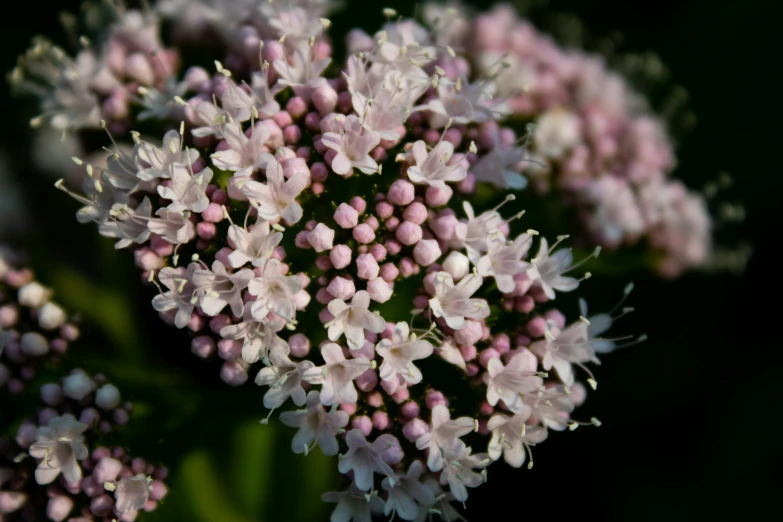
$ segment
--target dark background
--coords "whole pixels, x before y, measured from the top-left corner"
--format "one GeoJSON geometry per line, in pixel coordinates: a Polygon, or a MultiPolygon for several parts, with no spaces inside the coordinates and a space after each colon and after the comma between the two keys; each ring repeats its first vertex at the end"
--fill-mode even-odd
{"type": "MultiPolygon", "coordinates": [[[[550,4],[557,10],[574,12],[598,37],[619,29],[625,36],[625,51],[655,51],[670,68],[674,79],[691,93],[689,107],[698,115],[698,125],[678,142],[679,175],[690,187],[700,187],[724,170],[735,179],[728,198],[744,203],[748,218],[727,239],[729,247],[742,237],[755,248],[745,274],[693,273],[671,282],[642,274],[634,276],[636,314],[623,322],[626,332],[648,332],[650,341],[607,357],[596,373],[600,386],[579,413],[585,419],[596,414],[604,426],[557,434],[535,449],[535,469],[511,470],[499,464],[491,468],[488,484],[472,492],[466,516],[473,521],[533,517],[551,520],[745,520],[779,512],[780,466],[780,335],[775,335],[781,316],[782,278],[772,269],[781,235],[780,83],[774,80],[780,64],[778,44],[783,3],[761,0],[555,1],[550,4]]],[[[182,498],[195,480],[212,480],[205,495],[230,486],[231,467],[252,459],[270,460],[254,448],[255,434],[227,440],[211,433],[207,427],[246,421],[249,434],[261,414],[260,395],[250,386],[232,391],[218,381],[216,367],[198,361],[183,350],[166,352],[150,347],[185,341],[158,321],[146,302],[152,294],[140,288],[130,255],[113,253],[91,227],[79,227],[71,217],[75,207],[26,167],[28,140],[25,124],[31,113],[8,95],[4,83],[0,97],[2,147],[24,179],[34,226],[21,242],[34,253],[40,277],[55,286],[61,300],[100,325],[114,305],[126,314],[103,331],[87,332],[88,339],[114,345],[103,350],[107,362],[122,357],[149,365],[149,385],[132,397],[171,414],[147,413],[148,423],[165,422],[172,437],[147,450],[162,460],[184,447],[203,445],[213,460],[198,457],[181,463],[180,477],[172,479],[173,494],[157,513],[156,520],[181,520],[188,507],[182,498]],[[212,399],[205,404],[188,401],[189,390],[207,390],[212,399]],[[238,453],[230,445],[247,438],[248,453],[238,453]],[[179,378],[183,365],[190,374],[179,378]]],[[[235,491],[245,516],[231,520],[317,520],[319,507],[297,511],[291,503],[318,503],[317,497],[300,497],[301,478],[319,492],[329,488],[329,479],[313,484],[312,467],[334,467],[334,462],[315,459],[295,469],[282,461],[265,468],[272,476],[252,475],[235,491]],[[284,499],[269,491],[283,491],[284,499]]],[[[34,34],[59,34],[57,10],[76,10],[77,0],[37,1],[10,4],[0,23],[0,70],[8,71],[34,34]]],[[[383,21],[375,2],[348,2],[350,8],[335,16],[333,34],[355,25],[372,30],[383,21]]],[[[596,311],[611,306],[627,280],[595,279],[583,290],[596,311]]],[[[204,505],[191,498],[199,512],[193,520],[228,520],[225,501],[217,498],[204,505]]],[[[404,15],[412,13],[411,2],[389,2],[404,15]]],[[[138,379],[114,366],[117,381],[138,379]]],[[[102,368],[99,357],[78,363],[102,368]]],[[[288,432],[277,442],[287,452],[288,432]]]]}

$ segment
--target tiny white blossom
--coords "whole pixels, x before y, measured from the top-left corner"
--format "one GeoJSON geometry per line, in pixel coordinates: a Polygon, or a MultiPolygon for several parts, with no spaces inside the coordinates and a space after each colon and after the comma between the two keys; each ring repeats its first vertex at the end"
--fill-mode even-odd
{"type": "Polygon", "coordinates": [[[547,438],[546,428],[535,425],[525,425],[531,413],[531,409],[527,406],[523,411],[510,417],[505,415],[497,414],[492,416],[487,423],[487,428],[492,434],[489,444],[488,453],[493,460],[498,460],[502,454],[505,460],[511,467],[520,468],[526,460],[526,446],[538,444],[547,438]]]}
{"type": "Polygon", "coordinates": [[[378,371],[381,379],[385,381],[396,382],[399,376],[410,384],[416,384],[422,381],[422,372],[413,364],[414,360],[428,358],[433,352],[434,348],[431,343],[411,335],[408,324],[404,322],[399,322],[395,326],[391,339],[382,339],[376,346],[376,351],[384,359],[378,371]]]}
{"type": "Polygon", "coordinates": [[[400,444],[396,438],[389,434],[380,435],[373,443],[368,442],[362,432],[357,429],[352,429],[346,435],[345,440],[348,447],[347,452],[339,457],[338,469],[343,475],[353,470],[354,476],[354,483],[358,489],[365,492],[371,490],[374,484],[373,475],[376,473],[394,478],[394,471],[383,459],[383,453],[392,446],[400,444]]]}
{"type": "Polygon", "coordinates": [[[290,225],[295,224],[302,218],[303,210],[301,206],[296,200],[297,196],[306,188],[310,181],[309,173],[305,171],[296,171],[287,181],[284,175],[283,168],[277,160],[273,158],[266,163],[266,172],[267,184],[251,180],[243,181],[239,187],[241,191],[257,209],[259,217],[271,221],[281,218],[290,225]]]}
{"type": "Polygon", "coordinates": [[[166,179],[170,177],[171,168],[175,165],[190,165],[198,159],[199,153],[196,149],[188,148],[182,151],[182,137],[176,130],[170,130],[164,135],[161,147],[157,147],[145,141],[140,141],[136,147],[136,155],[140,161],[140,169],[136,174],[142,181],[148,181],[159,178],[166,179]]]}
{"type": "Polygon", "coordinates": [[[474,430],[476,426],[474,418],[462,417],[451,421],[449,409],[443,405],[437,405],[432,408],[430,432],[423,435],[416,440],[416,447],[421,450],[429,449],[427,464],[430,471],[440,471],[443,467],[446,460],[463,455],[466,445],[459,438],[474,430]]]}
{"type": "Polygon", "coordinates": [[[235,316],[240,317],[243,312],[242,290],[246,289],[254,274],[251,269],[242,269],[234,273],[228,273],[222,262],[214,260],[211,271],[204,266],[198,268],[193,272],[192,281],[195,286],[199,300],[199,305],[205,314],[212,316],[217,316],[227,304],[235,316]]]}
{"type": "Polygon", "coordinates": [[[99,233],[104,237],[119,238],[114,248],[119,249],[127,247],[134,243],[141,244],[146,242],[149,238],[150,232],[149,223],[151,219],[152,205],[148,197],[145,197],[135,210],[124,203],[115,203],[112,207],[103,223],[99,224],[99,233]]]}
{"type": "Polygon", "coordinates": [[[312,362],[307,360],[296,362],[292,362],[287,355],[274,350],[269,354],[270,366],[260,370],[255,379],[255,383],[260,386],[266,385],[270,387],[264,396],[263,404],[266,409],[277,409],[290,397],[297,406],[303,406],[306,402],[306,395],[302,385],[302,378],[304,373],[314,366],[312,362]]]}
{"type": "Polygon", "coordinates": [[[353,114],[346,117],[343,133],[339,134],[334,132],[327,132],[322,135],[322,141],[323,145],[337,152],[332,164],[332,169],[336,174],[347,175],[352,173],[354,167],[366,174],[371,174],[377,171],[379,164],[370,156],[370,152],[380,143],[381,136],[376,132],[364,129],[358,117],[353,114]]]}
{"type": "Polygon", "coordinates": [[[296,308],[293,296],[302,289],[302,279],[296,275],[283,276],[283,263],[273,258],[267,261],[263,268],[262,276],[252,278],[248,285],[249,294],[258,296],[251,309],[254,316],[260,320],[270,311],[289,321],[294,318],[296,308]]]}
{"type": "Polygon", "coordinates": [[[480,258],[476,266],[479,275],[486,277],[494,277],[499,290],[504,293],[511,293],[515,288],[514,276],[526,271],[530,265],[521,259],[526,255],[533,238],[527,234],[522,234],[513,241],[507,241],[498,231],[495,235],[491,235],[487,243],[487,253],[480,258]]]}
{"type": "Polygon", "coordinates": [[[206,194],[206,190],[213,176],[212,169],[206,168],[196,174],[191,174],[187,166],[181,165],[174,165],[171,169],[171,186],[158,186],[158,192],[161,197],[173,201],[167,207],[170,212],[178,212],[189,211],[199,213],[203,212],[208,207],[210,202],[206,194]]]}
{"type": "Polygon", "coordinates": [[[353,296],[350,305],[339,299],[332,300],[328,305],[328,310],[335,318],[327,324],[328,332],[328,338],[332,341],[337,341],[344,332],[349,349],[354,350],[361,349],[365,342],[365,330],[376,333],[381,333],[385,329],[386,323],[383,318],[369,311],[370,297],[367,291],[361,290],[353,296]]]}
{"type": "Polygon", "coordinates": [[[502,147],[499,141],[498,133],[494,132],[494,148],[483,156],[479,160],[471,169],[477,181],[487,182],[504,189],[518,190],[523,189],[527,186],[527,180],[518,170],[518,166],[528,155],[526,147],[502,147]]]}
{"type": "Polygon", "coordinates": [[[272,157],[269,153],[262,150],[271,135],[267,126],[262,123],[257,124],[252,128],[250,137],[246,136],[240,124],[232,121],[223,126],[222,134],[229,148],[211,154],[213,164],[218,168],[224,170],[234,171],[239,175],[248,175],[257,169],[265,167],[272,157]]]}
{"type": "Polygon", "coordinates": [[[446,182],[459,182],[467,177],[467,172],[462,163],[462,158],[453,158],[454,145],[447,141],[440,141],[432,150],[428,152],[424,141],[418,140],[413,145],[411,151],[416,164],[406,169],[410,181],[417,184],[427,184],[434,187],[443,189],[447,188],[446,182]]]}
{"type": "Polygon", "coordinates": [[[183,328],[188,324],[196,303],[194,297],[196,289],[193,283],[193,272],[200,267],[197,263],[191,263],[186,269],[166,267],[162,269],[158,276],[159,281],[170,290],[156,296],[152,299],[152,305],[155,310],[162,313],[172,310],[176,310],[174,323],[177,328],[183,328]]]}
{"type": "Polygon", "coordinates": [[[151,488],[152,478],[143,474],[138,474],[132,477],[127,477],[120,480],[116,483],[115,489],[116,509],[120,514],[124,514],[140,510],[147,502],[151,488]]]}
{"type": "Polygon", "coordinates": [[[496,405],[501,399],[512,412],[517,413],[524,409],[523,397],[528,394],[537,394],[543,385],[543,380],[536,372],[537,362],[535,356],[527,350],[524,349],[511,358],[505,367],[499,358],[491,358],[487,366],[488,372],[484,377],[487,384],[487,402],[492,406],[496,405]]]}
{"type": "Polygon", "coordinates": [[[322,501],[337,504],[330,518],[330,522],[372,522],[373,515],[382,513],[384,509],[384,502],[376,495],[369,495],[359,489],[352,483],[348,490],[341,492],[329,492],[322,495],[322,501]]]}
{"type": "Polygon", "coordinates": [[[175,245],[184,244],[195,238],[196,233],[194,223],[190,221],[188,213],[173,212],[165,208],[161,208],[155,214],[160,218],[151,218],[148,222],[148,227],[151,232],[160,236],[165,240],[175,245]]]}
{"type": "Polygon", "coordinates": [[[321,367],[314,367],[307,370],[303,376],[304,380],[312,384],[322,384],[320,399],[323,405],[329,406],[335,403],[344,404],[353,404],[359,399],[353,381],[358,377],[371,368],[371,363],[367,358],[363,357],[352,359],[346,359],[340,346],[334,343],[327,343],[321,350],[321,354],[326,364],[321,367]]]}
{"type": "Polygon", "coordinates": [[[299,428],[292,441],[292,449],[295,454],[308,453],[310,444],[316,441],[325,456],[335,456],[339,451],[339,446],[335,434],[341,431],[349,422],[349,417],[346,412],[333,408],[329,411],[325,410],[321,402],[319,391],[312,391],[308,393],[305,409],[301,410],[285,412],[280,415],[281,422],[287,426],[299,428]]]}
{"type": "Polygon", "coordinates": [[[251,364],[261,360],[268,362],[271,353],[275,351],[283,355],[287,355],[291,352],[288,343],[276,334],[285,326],[285,320],[270,320],[268,315],[261,319],[255,318],[252,312],[253,302],[244,304],[243,322],[222,327],[219,333],[223,339],[243,340],[242,357],[244,361],[251,364]]]}
{"type": "Polygon", "coordinates": [[[420,460],[415,460],[404,475],[396,475],[393,481],[388,477],[383,479],[382,484],[383,489],[387,491],[388,498],[384,507],[384,514],[388,516],[393,513],[402,519],[412,521],[416,520],[421,506],[430,507],[434,505],[436,501],[435,496],[431,490],[421,482],[421,477],[426,468],[420,460]]]}
{"type": "Polygon", "coordinates": [[[465,319],[481,320],[489,316],[489,307],[486,301],[482,299],[474,299],[470,297],[481,287],[483,281],[482,277],[476,274],[470,274],[462,279],[455,286],[451,275],[446,272],[438,272],[434,278],[435,296],[428,302],[435,317],[442,317],[450,328],[458,331],[466,327],[465,319]]]}
{"type": "Polygon", "coordinates": [[[250,230],[233,224],[229,227],[228,234],[229,239],[236,249],[229,255],[228,259],[232,268],[239,268],[249,262],[256,267],[262,266],[271,256],[275,248],[283,238],[282,232],[271,232],[270,222],[259,217],[254,225],[250,230]]]}
{"type": "Polygon", "coordinates": [[[579,281],[572,277],[562,275],[572,268],[573,255],[570,249],[561,249],[552,254],[547,242],[545,238],[541,238],[539,250],[535,258],[531,260],[532,267],[528,272],[529,276],[539,284],[544,291],[547,297],[551,299],[555,298],[554,290],[565,292],[571,291],[575,289],[579,286],[579,281]]]}
{"type": "Polygon", "coordinates": [[[69,413],[60,417],[54,417],[50,419],[47,426],[38,428],[36,432],[36,442],[30,446],[29,453],[34,458],[41,459],[35,472],[35,479],[38,484],[48,484],[54,481],[61,472],[66,482],[70,484],[76,483],[82,478],[82,472],[77,461],[87,457],[88,450],[84,443],[83,433],[89,426],[78,421],[69,413]]]}
{"type": "Polygon", "coordinates": [[[485,454],[481,454],[471,455],[471,448],[465,448],[461,455],[455,458],[447,460],[440,478],[441,483],[448,483],[452,494],[457,502],[464,502],[468,499],[467,487],[475,488],[486,481],[486,475],[485,468],[493,461],[485,454]],[[476,469],[482,470],[477,473],[476,469]]]}
{"type": "Polygon", "coordinates": [[[477,217],[474,213],[472,206],[466,200],[462,205],[468,218],[467,222],[460,222],[455,230],[455,234],[460,246],[466,247],[470,261],[476,264],[482,253],[487,251],[487,238],[490,233],[496,231],[503,224],[503,220],[500,215],[496,210],[491,210],[483,213],[477,217]]]}
{"type": "Polygon", "coordinates": [[[558,431],[563,431],[568,427],[569,421],[569,415],[575,408],[575,404],[571,396],[566,393],[566,388],[561,385],[546,388],[540,391],[536,394],[531,394],[525,395],[524,400],[525,404],[531,408],[533,417],[543,424],[546,428],[558,431]]]}

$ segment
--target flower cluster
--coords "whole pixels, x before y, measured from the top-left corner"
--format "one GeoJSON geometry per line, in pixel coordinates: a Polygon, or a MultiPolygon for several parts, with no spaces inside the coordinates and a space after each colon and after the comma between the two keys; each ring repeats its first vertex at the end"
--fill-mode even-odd
{"type": "Polygon", "coordinates": [[[0,520],[11,522],[40,520],[36,515],[45,510],[48,519],[57,522],[65,520],[82,522],[93,521],[134,521],[139,510],[152,511],[168,491],[162,480],[166,478],[167,470],[153,465],[140,458],[133,458],[122,446],[106,447],[93,445],[97,439],[128,423],[133,404],[121,400],[119,390],[101,375],[91,377],[81,370],[75,370],[58,382],[45,384],[39,390],[44,406],[35,417],[24,420],[19,427],[13,440],[0,439],[0,520]]]}
{"type": "Polygon", "coordinates": [[[30,381],[35,377],[37,364],[42,360],[51,360],[61,357],[66,351],[70,343],[78,338],[79,330],[63,309],[51,300],[51,291],[35,280],[33,272],[28,268],[17,268],[12,263],[13,255],[0,250],[0,398],[6,393],[19,394],[25,388],[25,383],[30,381]]]}
{"type": "MultiPolygon", "coordinates": [[[[349,39],[351,54],[341,70],[333,67],[328,36],[330,1],[312,0],[278,2],[169,0],[158,5],[180,36],[197,33],[225,50],[213,73],[195,65],[186,70],[177,95],[164,100],[172,110],[145,114],[158,134],[131,133],[133,144],[114,143],[106,164],[75,160],[86,172],[82,195],[57,183],[83,205],[76,216],[132,251],[145,279],[159,288],[151,304],[171,325],[194,333],[190,349],[199,356],[223,358],[222,379],[237,386],[253,374],[270,414],[281,408],[280,421],[296,429],[291,450],[306,455],[315,449],[338,458],[338,469],[350,481],[346,491],[324,494],[324,501],[337,503],[332,521],[368,520],[376,513],[418,521],[437,513],[444,521],[460,518],[452,503],[467,501],[468,490],[486,482],[488,465],[502,457],[511,466],[532,465],[531,447],[556,431],[581,425],[570,416],[588,391],[577,379],[583,371],[592,389],[597,384],[586,365],[617,346],[615,340],[599,338],[617,319],[611,313],[588,317],[584,305],[578,320],[569,323],[553,304],[559,293],[574,291],[584,279],[573,271],[601,250],[574,264],[571,249],[559,247],[568,236],[549,241],[522,224],[522,210],[506,213],[527,183],[528,142],[512,127],[513,97],[501,94],[510,69],[502,58],[486,71],[472,67],[468,48],[457,45],[467,19],[448,9],[428,29],[387,9],[388,22],[373,36],[354,30],[349,39]],[[502,194],[492,205],[475,194],[482,185],[502,194]]],[[[117,129],[109,114],[101,127],[117,129]]]]}
{"type": "Polygon", "coordinates": [[[687,190],[681,182],[668,177],[676,164],[672,146],[661,121],[649,113],[644,100],[632,90],[620,75],[608,69],[602,57],[571,49],[562,49],[526,21],[519,18],[511,7],[501,4],[490,11],[477,16],[473,24],[460,26],[461,30],[451,34],[453,44],[469,48],[469,60],[481,71],[489,73],[501,59],[508,71],[498,77],[497,94],[506,98],[515,118],[535,123],[537,129],[531,142],[531,161],[526,171],[535,190],[543,192],[553,186],[563,191],[579,215],[582,226],[596,244],[612,248],[646,239],[661,256],[658,268],[662,274],[673,275],[706,262],[711,250],[711,221],[703,196],[687,190]]]}

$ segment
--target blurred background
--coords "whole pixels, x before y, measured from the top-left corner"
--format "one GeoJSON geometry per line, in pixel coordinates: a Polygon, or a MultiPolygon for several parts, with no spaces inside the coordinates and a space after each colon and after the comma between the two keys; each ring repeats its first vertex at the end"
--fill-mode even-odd
{"type": "MultiPolygon", "coordinates": [[[[783,14],[783,2],[714,0],[595,0],[591,2],[552,0],[548,9],[575,14],[589,30],[588,43],[622,32],[622,51],[654,51],[670,69],[672,79],[690,93],[688,107],[696,116],[696,126],[678,138],[678,176],[695,189],[727,171],[734,181],[728,197],[744,204],[748,218],[723,240],[732,249],[750,243],[754,250],[744,274],[716,270],[688,274],[671,282],[643,273],[596,277],[583,288],[593,310],[609,309],[630,279],[637,285],[630,302],[638,311],[624,321],[621,333],[647,332],[650,341],[607,356],[596,373],[600,386],[579,413],[580,418],[600,417],[603,427],[556,434],[535,450],[535,469],[513,470],[500,463],[491,468],[488,485],[472,491],[466,515],[470,521],[495,520],[502,516],[610,520],[743,520],[775,510],[780,451],[775,451],[781,353],[780,335],[772,335],[780,315],[781,278],[771,273],[781,224],[779,206],[783,177],[777,158],[780,117],[779,84],[773,80],[775,35],[783,14]]],[[[159,509],[143,520],[210,522],[326,521],[331,507],[320,502],[320,494],[339,486],[335,462],[317,452],[305,458],[293,456],[288,448],[293,431],[276,423],[261,427],[262,395],[251,382],[234,390],[218,379],[218,365],[196,359],[189,353],[186,335],[163,324],[148,304],[154,292],[142,286],[130,253],[113,251],[112,243],[72,219],[77,206],[53,187],[56,176],[32,168],[31,154],[46,164],[47,150],[34,147],[27,123],[35,108],[9,96],[4,81],[0,87],[0,237],[26,249],[40,279],[54,288],[59,302],[83,317],[84,341],[69,354],[68,364],[106,373],[136,405],[128,444],[135,452],[171,467],[170,494],[159,509]]],[[[15,3],[0,21],[0,71],[9,71],[36,33],[62,38],[57,11],[78,11],[79,0],[40,0],[15,3]]],[[[333,36],[357,26],[373,32],[383,21],[378,3],[347,0],[348,8],[334,16],[333,36]]],[[[404,15],[413,14],[413,1],[386,2],[404,15]]],[[[533,18],[546,27],[554,19],[536,14],[533,18]]]]}

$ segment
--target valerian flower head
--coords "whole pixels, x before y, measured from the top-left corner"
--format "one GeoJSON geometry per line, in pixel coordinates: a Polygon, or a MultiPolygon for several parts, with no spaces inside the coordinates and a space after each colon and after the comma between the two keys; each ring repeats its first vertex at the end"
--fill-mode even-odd
{"type": "MultiPolygon", "coordinates": [[[[96,222],[99,232],[131,251],[146,280],[160,289],[152,304],[165,320],[192,333],[191,351],[201,357],[221,356],[221,379],[238,386],[254,373],[266,410],[280,409],[282,423],[298,428],[291,450],[307,454],[318,444],[325,455],[340,455],[338,467],[351,486],[323,498],[336,504],[332,522],[365,521],[382,512],[406,520],[461,519],[454,502],[465,502],[470,489],[486,482],[488,465],[502,457],[514,467],[532,461],[531,448],[549,432],[579,425],[571,416],[588,391],[579,381],[582,371],[595,383],[588,366],[617,345],[601,336],[615,322],[614,311],[569,322],[548,300],[579,285],[570,251],[543,237],[535,257],[530,251],[538,232],[517,230],[521,189],[529,203],[546,191],[573,207],[579,243],[619,247],[636,241],[664,253],[660,269],[671,274],[704,258],[709,248],[709,221],[697,198],[666,177],[674,161],[662,126],[642,111],[625,85],[598,60],[573,50],[563,51],[506,8],[470,15],[459,7],[422,6],[429,27],[385,9],[386,22],[378,32],[350,31],[346,63],[333,63],[329,13],[335,3],[328,0],[161,0],[156,11],[169,19],[176,48],[167,48],[155,16],[136,14],[107,28],[109,53],[100,42],[74,62],[43,44],[26,59],[38,84],[47,79],[42,119],[61,128],[158,129],[152,137],[133,132],[90,163],[74,158],[86,175],[80,196],[57,184],[80,202],[79,222],[96,222]],[[201,41],[216,59],[212,72],[189,61],[191,41],[201,41]],[[521,121],[530,122],[521,138],[517,132],[521,121]]],[[[0,375],[12,388],[16,369],[7,365],[8,354],[52,352],[63,317],[33,286],[34,314],[47,335],[24,337],[6,322],[0,375]]],[[[121,503],[130,519],[144,499],[143,481],[132,473],[121,503]]]]}

